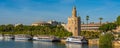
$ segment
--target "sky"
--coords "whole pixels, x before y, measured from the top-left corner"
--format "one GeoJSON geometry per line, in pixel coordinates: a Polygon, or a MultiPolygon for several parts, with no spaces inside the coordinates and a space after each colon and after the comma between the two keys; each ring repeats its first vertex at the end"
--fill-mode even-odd
{"type": "Polygon", "coordinates": [[[87,22],[86,21],[85,17],[88,15],[90,18],[89,22],[99,22],[99,18],[101,17],[103,18],[103,22],[107,22],[105,21],[111,22],[115,21],[118,15],[119,17],[120,13],[120,0],[0,0],[0,24],[15,24],[19,23],[29,25],[33,23],[34,22],[44,21],[55,20],[60,22],[64,22],[67,23],[68,17],[70,17],[71,16],[72,8],[75,4],[77,11],[77,15],[81,17],[81,21],[87,22]]]}

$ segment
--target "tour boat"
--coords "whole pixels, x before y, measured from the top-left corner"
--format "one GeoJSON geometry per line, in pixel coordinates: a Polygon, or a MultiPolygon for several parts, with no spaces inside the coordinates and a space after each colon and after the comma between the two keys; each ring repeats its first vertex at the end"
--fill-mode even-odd
{"type": "Polygon", "coordinates": [[[0,39],[3,39],[3,35],[0,34],[0,39]]]}
{"type": "Polygon", "coordinates": [[[14,36],[9,34],[5,34],[4,37],[4,39],[14,39],[14,36]]]}
{"type": "Polygon", "coordinates": [[[13,39],[18,40],[30,40],[32,37],[29,35],[19,34],[14,36],[15,38],[13,39]]]}
{"type": "Polygon", "coordinates": [[[59,38],[58,38],[54,36],[35,36],[34,35],[33,40],[43,41],[50,42],[55,42],[60,41],[59,38]]]}
{"type": "Polygon", "coordinates": [[[85,44],[89,42],[84,38],[86,37],[81,36],[77,36],[75,37],[68,37],[66,40],[67,43],[76,43],[85,44]]]}

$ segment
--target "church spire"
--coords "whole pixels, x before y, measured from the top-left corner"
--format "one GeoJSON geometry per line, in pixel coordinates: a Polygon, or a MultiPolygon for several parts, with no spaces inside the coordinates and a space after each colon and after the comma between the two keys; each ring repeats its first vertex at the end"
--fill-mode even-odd
{"type": "Polygon", "coordinates": [[[76,10],[76,6],[73,6],[72,15],[72,17],[76,17],[77,11],[76,10]]]}

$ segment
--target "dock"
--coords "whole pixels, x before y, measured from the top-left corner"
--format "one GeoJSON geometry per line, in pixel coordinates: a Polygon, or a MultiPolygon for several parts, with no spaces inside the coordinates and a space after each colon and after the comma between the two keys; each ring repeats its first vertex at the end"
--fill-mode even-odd
{"type": "Polygon", "coordinates": [[[66,43],[65,39],[61,39],[60,42],[62,43],[66,43]]]}
{"type": "Polygon", "coordinates": [[[91,44],[99,44],[99,39],[88,39],[88,43],[91,44]]]}

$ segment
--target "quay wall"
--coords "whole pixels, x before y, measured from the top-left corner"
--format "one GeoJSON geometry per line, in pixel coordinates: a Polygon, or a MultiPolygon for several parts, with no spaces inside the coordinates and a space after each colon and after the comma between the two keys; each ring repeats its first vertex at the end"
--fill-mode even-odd
{"type": "Polygon", "coordinates": [[[88,39],[88,43],[91,44],[99,44],[99,39],[88,39]]]}

